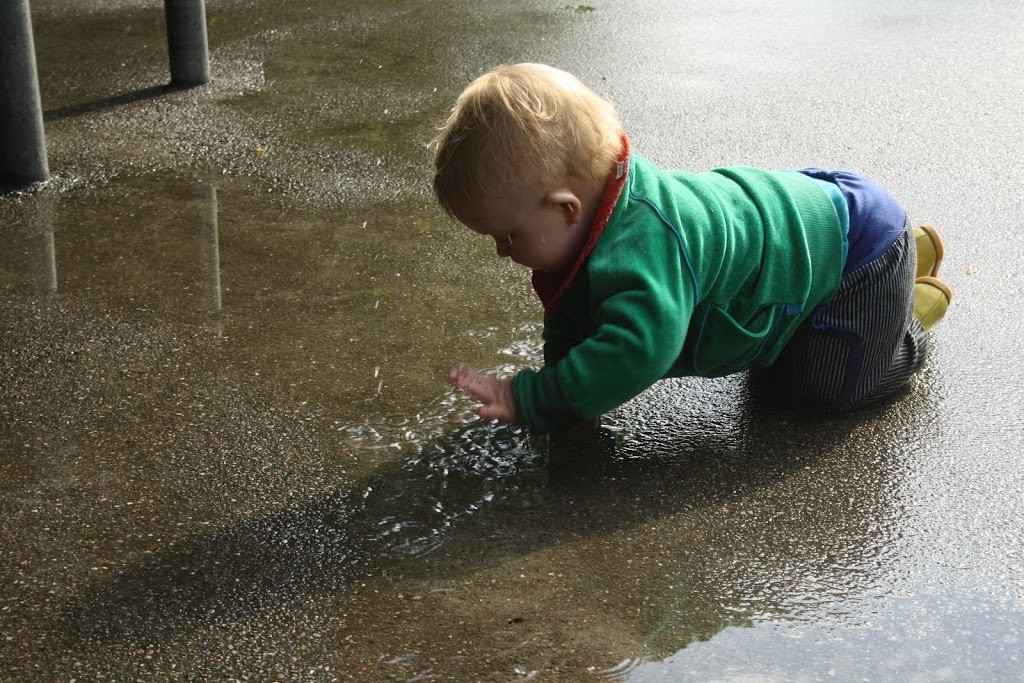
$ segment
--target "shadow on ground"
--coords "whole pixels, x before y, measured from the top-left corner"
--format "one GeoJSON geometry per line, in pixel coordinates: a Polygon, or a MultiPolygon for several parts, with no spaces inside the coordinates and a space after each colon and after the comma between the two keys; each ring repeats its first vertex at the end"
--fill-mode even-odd
{"type": "MultiPolygon", "coordinates": [[[[854,529],[855,556],[877,551],[878,500],[854,500],[846,494],[866,486],[854,477],[839,491],[808,494],[766,517],[755,510],[743,538],[713,541],[719,525],[706,523],[706,515],[729,505],[784,495],[784,481],[817,464],[866,423],[884,419],[885,407],[855,418],[811,421],[747,403],[737,424],[725,427],[722,443],[697,443],[685,422],[695,416],[647,416],[647,431],[635,437],[604,428],[577,433],[572,443],[548,444],[522,431],[475,419],[420,441],[408,453],[388,461],[351,486],[237,524],[216,533],[175,543],[109,578],[81,586],[78,600],[62,609],[46,630],[60,635],[62,647],[73,650],[110,645],[140,647],[314,596],[329,596],[344,603],[347,586],[357,578],[380,573],[395,565],[447,578],[474,574],[516,555],[525,556],[556,543],[591,541],[673,516],[689,517],[693,538],[666,539],[680,560],[689,552],[709,554],[708,563],[723,562],[737,547],[756,548],[760,541],[787,534],[789,521],[806,530],[806,519],[789,519],[787,515],[828,519],[815,529],[845,548],[844,562],[852,562],[845,530],[854,529]]],[[[744,601],[734,588],[715,584],[715,573],[699,577],[700,585],[689,590],[706,595],[705,622],[698,628],[688,627],[688,638],[706,639],[732,621],[729,601],[744,601]]],[[[827,562],[828,553],[817,559],[790,558],[790,564],[827,562]]],[[[663,644],[667,654],[687,643],[671,641],[663,644]]],[[[647,410],[639,407],[626,420],[634,424],[647,410]]],[[[802,555],[808,549],[793,543],[787,551],[802,555]]],[[[664,386],[666,396],[681,388],[664,386]]]]}

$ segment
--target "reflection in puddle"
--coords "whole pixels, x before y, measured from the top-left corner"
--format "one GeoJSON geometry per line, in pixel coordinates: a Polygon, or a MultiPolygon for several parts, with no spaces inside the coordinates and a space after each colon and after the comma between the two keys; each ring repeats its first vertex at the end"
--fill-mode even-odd
{"type": "Polygon", "coordinates": [[[59,195],[45,190],[13,206],[0,207],[8,214],[12,229],[4,235],[9,241],[0,270],[0,284],[13,292],[54,293],[61,289],[91,289],[98,284],[113,292],[129,289],[137,283],[150,287],[167,285],[159,273],[189,264],[194,272],[191,277],[199,291],[199,296],[185,295],[202,316],[212,321],[219,332],[223,332],[223,325],[216,319],[222,309],[221,267],[217,187],[207,183],[189,183],[184,187],[168,187],[165,192],[178,193],[179,209],[154,218],[140,216],[138,221],[124,220],[135,218],[135,203],[120,206],[105,201],[96,210],[103,213],[100,226],[88,225],[79,205],[72,201],[58,203],[59,195]],[[147,250],[138,246],[140,237],[155,238],[147,250]]]}
{"type": "Polygon", "coordinates": [[[658,683],[662,681],[695,680],[763,681],[768,683],[824,679],[874,681],[1020,681],[1021,666],[1019,659],[1024,620],[1009,607],[974,593],[958,594],[946,588],[929,598],[927,629],[917,620],[921,615],[898,598],[877,596],[874,621],[859,627],[804,624],[767,623],[745,628],[727,627],[707,643],[694,643],[661,660],[629,659],[603,672],[607,677],[626,683],[658,683]],[[968,638],[971,648],[952,648],[950,644],[968,638]]]}
{"type": "Polygon", "coordinates": [[[468,276],[463,262],[455,258],[451,225],[420,236],[415,226],[422,215],[432,216],[419,201],[319,210],[264,196],[246,180],[184,178],[155,174],[88,192],[50,192],[0,202],[0,214],[9,244],[0,253],[0,291],[19,297],[51,294],[88,300],[97,310],[124,311],[203,328],[226,341],[222,348],[224,365],[245,366],[303,400],[318,403],[345,420],[394,419],[420,410],[425,396],[435,396],[449,357],[462,357],[500,343],[495,337],[466,335],[464,329],[477,329],[482,310],[494,310],[507,293],[489,292],[462,302],[468,276]]]}
{"type": "Polygon", "coordinates": [[[56,196],[52,194],[41,194],[22,206],[22,215],[7,221],[11,226],[15,226],[17,230],[5,229],[5,247],[0,253],[0,268],[0,283],[9,287],[44,293],[55,293],[58,288],[57,253],[54,234],[56,196]]]}
{"type": "Polygon", "coordinates": [[[207,197],[206,210],[202,220],[198,221],[200,228],[199,244],[200,250],[199,262],[202,270],[201,286],[204,291],[205,306],[208,312],[214,316],[214,327],[219,336],[223,334],[223,322],[218,317],[222,308],[221,276],[218,221],[217,188],[210,184],[206,189],[207,197]]]}

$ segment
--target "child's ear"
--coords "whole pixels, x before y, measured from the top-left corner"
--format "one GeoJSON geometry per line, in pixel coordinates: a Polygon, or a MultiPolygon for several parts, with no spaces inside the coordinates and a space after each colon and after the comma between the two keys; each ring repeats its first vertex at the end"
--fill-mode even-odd
{"type": "Polygon", "coordinates": [[[545,201],[552,206],[558,206],[562,209],[567,225],[571,226],[579,223],[582,219],[582,203],[578,196],[571,190],[567,188],[561,188],[549,191],[545,197],[545,201]]]}

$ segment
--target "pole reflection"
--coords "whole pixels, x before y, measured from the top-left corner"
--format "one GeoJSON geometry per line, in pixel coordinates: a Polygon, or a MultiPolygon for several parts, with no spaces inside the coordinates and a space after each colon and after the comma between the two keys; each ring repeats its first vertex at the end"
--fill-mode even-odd
{"type": "Polygon", "coordinates": [[[0,205],[0,224],[5,225],[5,245],[0,255],[0,285],[9,291],[30,294],[84,295],[106,306],[123,307],[127,310],[157,310],[175,312],[222,336],[224,332],[221,316],[223,308],[218,197],[218,187],[207,183],[191,184],[176,195],[171,192],[166,196],[139,195],[129,190],[128,197],[114,200],[107,194],[82,198],[45,190],[17,201],[0,205]]]}
{"type": "Polygon", "coordinates": [[[221,283],[217,188],[213,184],[203,188],[206,200],[199,225],[200,245],[199,261],[201,270],[200,284],[203,295],[201,299],[205,313],[211,314],[206,325],[219,336],[223,336],[224,330],[223,321],[220,317],[222,309],[222,288],[221,283]]]}

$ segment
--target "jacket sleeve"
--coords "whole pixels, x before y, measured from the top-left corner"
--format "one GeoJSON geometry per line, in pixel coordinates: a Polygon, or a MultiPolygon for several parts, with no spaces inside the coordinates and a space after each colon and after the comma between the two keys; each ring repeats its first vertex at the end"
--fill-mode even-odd
{"type": "Polygon", "coordinates": [[[546,314],[544,319],[543,336],[543,359],[545,367],[555,365],[565,357],[573,347],[582,341],[580,333],[577,328],[567,316],[555,314],[546,314]]]}
{"type": "Polygon", "coordinates": [[[558,431],[580,421],[592,419],[623,404],[663,378],[679,357],[695,302],[695,288],[680,252],[679,244],[668,229],[656,226],[649,230],[627,230],[595,251],[588,266],[590,283],[589,306],[597,331],[566,352],[557,362],[551,363],[545,348],[545,366],[538,371],[523,370],[514,379],[514,392],[520,410],[530,428],[542,432],[558,431]]]}

